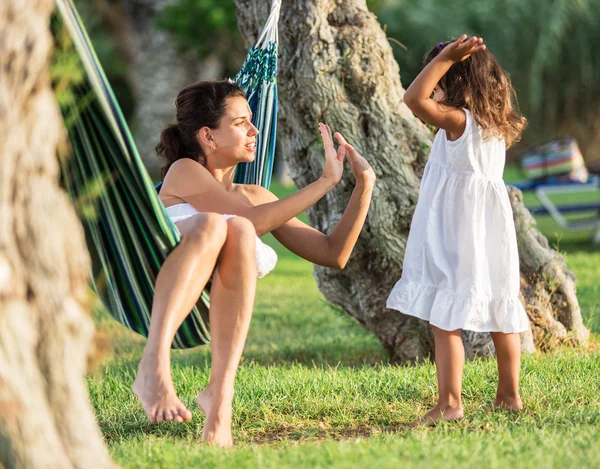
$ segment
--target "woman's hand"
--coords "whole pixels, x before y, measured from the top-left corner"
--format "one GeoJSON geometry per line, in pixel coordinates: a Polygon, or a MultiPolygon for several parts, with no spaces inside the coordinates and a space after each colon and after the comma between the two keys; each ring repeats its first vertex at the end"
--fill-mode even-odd
{"type": "Polygon", "coordinates": [[[331,130],[329,126],[319,122],[319,130],[321,134],[325,153],[325,162],[323,170],[322,178],[328,181],[333,186],[337,184],[341,179],[343,171],[343,162],[346,152],[344,145],[340,145],[337,150],[335,149],[331,130]]]}
{"type": "Polygon", "coordinates": [[[334,135],[340,145],[340,148],[344,148],[346,151],[346,155],[356,180],[357,186],[372,188],[376,180],[376,176],[374,171],[366,159],[358,153],[352,145],[348,144],[342,135],[338,131],[334,135]]]}
{"type": "Polygon", "coordinates": [[[446,45],[439,54],[438,57],[445,58],[455,62],[460,62],[465,60],[470,56],[475,53],[486,49],[486,47],[483,43],[483,38],[474,36],[468,39],[467,40],[467,35],[463,35],[455,41],[446,45]]]}

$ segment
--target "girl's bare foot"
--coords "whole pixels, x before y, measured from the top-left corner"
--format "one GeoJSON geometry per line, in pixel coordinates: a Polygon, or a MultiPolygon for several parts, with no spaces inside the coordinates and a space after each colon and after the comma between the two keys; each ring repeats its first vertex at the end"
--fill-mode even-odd
{"type": "Polygon", "coordinates": [[[199,408],[206,414],[206,418],[202,434],[203,439],[208,443],[225,448],[233,446],[233,441],[231,431],[232,407],[233,393],[219,393],[214,391],[209,384],[199,395],[197,401],[199,408]]]}
{"type": "Polygon", "coordinates": [[[192,414],[178,398],[174,389],[169,368],[161,367],[147,360],[142,359],[138,368],[138,372],[132,387],[135,394],[140,400],[143,407],[151,422],[173,421],[179,423],[192,420],[192,414]]]}
{"type": "Polygon", "coordinates": [[[464,414],[462,406],[441,406],[438,404],[426,414],[422,417],[411,423],[410,427],[413,428],[420,426],[433,426],[442,421],[452,421],[464,418],[464,414]]]}
{"type": "Polygon", "coordinates": [[[519,395],[513,396],[509,396],[497,394],[492,407],[496,410],[519,411],[523,409],[522,401],[519,395]]]}

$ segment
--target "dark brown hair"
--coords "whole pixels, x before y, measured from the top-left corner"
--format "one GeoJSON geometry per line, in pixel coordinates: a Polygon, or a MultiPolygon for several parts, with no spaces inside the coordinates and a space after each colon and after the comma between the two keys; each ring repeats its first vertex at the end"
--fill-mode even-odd
{"type": "MultiPolygon", "coordinates": [[[[442,78],[438,85],[444,93],[444,97],[441,103],[449,106],[468,109],[479,126],[485,131],[504,138],[508,147],[519,141],[528,121],[518,111],[516,96],[509,77],[487,48],[472,55],[465,60],[454,64],[442,78]]],[[[440,44],[429,51],[424,58],[425,65],[432,61],[443,49],[440,44]]],[[[444,42],[444,47],[454,41],[444,42]]]]}
{"type": "Polygon", "coordinates": [[[176,161],[183,158],[189,158],[204,165],[206,160],[197,138],[197,131],[204,126],[214,129],[218,127],[225,110],[227,98],[244,97],[244,93],[236,83],[226,80],[222,81],[201,81],[185,87],[178,95],[176,99],[176,124],[170,125],[161,132],[160,141],[156,147],[157,155],[165,160],[165,164],[161,170],[161,176],[163,180],[171,165],[176,161]]]}

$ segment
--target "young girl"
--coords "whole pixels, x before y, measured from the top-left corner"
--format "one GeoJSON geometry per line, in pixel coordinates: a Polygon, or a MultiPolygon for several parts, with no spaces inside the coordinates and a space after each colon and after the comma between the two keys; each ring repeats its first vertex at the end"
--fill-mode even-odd
{"type": "Polygon", "coordinates": [[[388,307],[430,322],[435,338],[435,358],[438,381],[439,403],[415,423],[432,424],[442,419],[452,420],[464,417],[461,398],[464,351],[460,329],[491,333],[496,350],[499,378],[494,407],[519,410],[523,408],[518,387],[520,368],[520,332],[528,328],[528,318],[518,298],[520,286],[518,250],[510,202],[502,179],[506,148],[518,140],[527,122],[513,107],[511,100],[514,92],[508,78],[480,38],[463,36],[456,40],[438,44],[426,56],[426,66],[406,91],[404,101],[414,114],[427,123],[439,128],[423,176],[419,198],[407,243],[402,276],[393,289],[387,301],[388,307]]]}

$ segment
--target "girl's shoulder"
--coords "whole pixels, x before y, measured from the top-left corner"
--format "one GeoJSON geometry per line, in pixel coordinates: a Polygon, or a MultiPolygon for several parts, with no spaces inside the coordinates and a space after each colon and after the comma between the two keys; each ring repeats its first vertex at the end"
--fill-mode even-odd
{"type": "Polygon", "coordinates": [[[461,134],[456,136],[454,138],[446,131],[440,128],[444,142],[450,147],[456,147],[468,140],[470,136],[473,131],[474,126],[476,129],[477,124],[475,123],[471,114],[470,110],[463,108],[456,108],[457,110],[462,111],[465,120],[464,123],[464,128],[461,134]]]}
{"type": "Polygon", "coordinates": [[[505,139],[500,129],[492,126],[490,127],[484,127],[477,121],[477,117],[473,115],[471,111],[467,109],[464,109],[467,119],[467,127],[471,128],[471,132],[476,138],[472,140],[476,144],[485,145],[483,144],[493,143],[495,144],[499,142],[505,143],[505,139]]]}

